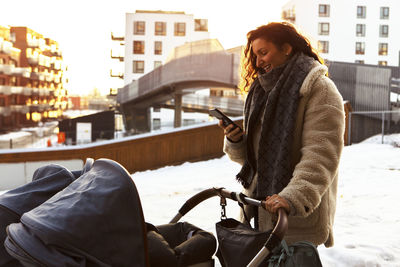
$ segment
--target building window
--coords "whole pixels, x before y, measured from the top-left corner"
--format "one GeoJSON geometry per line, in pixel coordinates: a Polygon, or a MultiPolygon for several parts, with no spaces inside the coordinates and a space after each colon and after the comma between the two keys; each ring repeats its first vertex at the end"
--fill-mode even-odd
{"type": "Polygon", "coordinates": [[[388,25],[380,25],[380,34],[379,32],[380,37],[388,37],[389,27],[388,25]]]}
{"type": "Polygon", "coordinates": [[[137,35],[144,35],[145,33],[145,22],[143,21],[134,21],[134,34],[137,35]]]}
{"type": "Polygon", "coordinates": [[[356,42],[356,54],[359,54],[364,55],[365,53],[365,43],[363,42],[356,42]]]}
{"type": "Polygon", "coordinates": [[[364,64],[364,60],[355,60],[355,63],[362,64],[364,64]]]}
{"type": "Polygon", "coordinates": [[[162,61],[154,61],[154,69],[155,69],[162,65],[162,61]]]}
{"type": "Polygon", "coordinates": [[[319,35],[329,35],[329,23],[319,23],[318,26],[318,31],[319,35]]]}
{"type": "Polygon", "coordinates": [[[389,7],[381,7],[380,10],[380,19],[389,19],[389,7]]]}
{"type": "Polygon", "coordinates": [[[207,32],[208,30],[208,20],[206,19],[196,19],[194,20],[195,24],[195,31],[203,31],[207,32]]]}
{"type": "Polygon", "coordinates": [[[162,53],[162,42],[160,41],[155,41],[154,44],[154,54],[157,55],[161,55],[162,53]]]}
{"type": "Polygon", "coordinates": [[[134,41],[133,46],[133,53],[136,54],[144,54],[144,49],[145,51],[144,44],[145,46],[144,41],[134,41]]]}
{"type": "Polygon", "coordinates": [[[388,53],[388,43],[379,43],[379,55],[387,55],[388,53]]]}
{"type": "Polygon", "coordinates": [[[330,6],[325,4],[320,4],[319,7],[319,17],[329,17],[330,15],[330,6]]]}
{"type": "Polygon", "coordinates": [[[155,22],[155,35],[160,36],[165,36],[166,34],[166,22],[155,22]]]}
{"type": "Polygon", "coordinates": [[[153,107],[153,112],[160,112],[161,110],[161,108],[159,107],[153,107]]]}
{"type": "Polygon", "coordinates": [[[387,66],[387,61],[378,61],[378,65],[383,66],[387,66]]]}
{"type": "Polygon", "coordinates": [[[144,61],[133,61],[133,73],[144,73],[144,61]]]}
{"type": "Polygon", "coordinates": [[[318,41],[318,49],[320,53],[329,53],[329,41],[318,41]]]}
{"type": "Polygon", "coordinates": [[[153,130],[157,130],[161,129],[161,119],[159,118],[153,118],[153,130]]]}
{"type": "Polygon", "coordinates": [[[366,29],[366,25],[364,24],[356,24],[356,36],[359,37],[364,37],[365,35],[366,29]]]}
{"type": "Polygon", "coordinates": [[[366,18],[366,6],[357,6],[357,18],[366,18]]]}
{"type": "Polygon", "coordinates": [[[186,30],[186,23],[175,23],[174,26],[174,35],[177,36],[185,36],[186,30]]]}

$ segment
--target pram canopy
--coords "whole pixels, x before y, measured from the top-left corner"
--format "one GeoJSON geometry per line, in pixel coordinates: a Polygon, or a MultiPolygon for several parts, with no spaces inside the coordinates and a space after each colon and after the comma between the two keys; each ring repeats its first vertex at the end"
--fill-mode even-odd
{"type": "Polygon", "coordinates": [[[40,205],[30,211],[23,214],[19,223],[14,223],[8,226],[7,231],[8,236],[5,243],[5,247],[9,253],[20,260],[28,258],[34,263],[50,266],[148,266],[146,230],[140,199],[136,187],[127,171],[119,164],[109,159],[99,159],[94,162],[90,170],[85,173],[62,190],[40,205]]]}

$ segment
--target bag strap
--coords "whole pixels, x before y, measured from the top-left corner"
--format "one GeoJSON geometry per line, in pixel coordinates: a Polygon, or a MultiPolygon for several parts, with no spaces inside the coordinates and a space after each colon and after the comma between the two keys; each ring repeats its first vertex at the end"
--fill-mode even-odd
{"type": "Polygon", "coordinates": [[[250,221],[246,213],[244,208],[244,204],[246,204],[244,197],[246,197],[247,196],[242,193],[236,193],[236,197],[238,204],[242,210],[247,226],[251,227],[252,229],[251,223],[250,225],[250,221]]]}

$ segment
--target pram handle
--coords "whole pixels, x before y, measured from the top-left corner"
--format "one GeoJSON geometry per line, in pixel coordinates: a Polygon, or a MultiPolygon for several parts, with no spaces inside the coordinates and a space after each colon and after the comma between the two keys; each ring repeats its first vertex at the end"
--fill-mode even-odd
{"type": "MultiPolygon", "coordinates": [[[[176,223],[188,212],[200,203],[214,196],[218,196],[231,199],[231,200],[241,202],[246,205],[260,206],[265,209],[265,201],[257,200],[238,193],[229,191],[224,188],[218,187],[214,187],[202,191],[193,196],[185,202],[179,210],[178,214],[169,222],[172,223],[176,223]]],[[[286,232],[288,227],[288,223],[287,214],[284,209],[278,209],[278,219],[275,227],[272,232],[276,237],[282,240],[286,232]]]]}

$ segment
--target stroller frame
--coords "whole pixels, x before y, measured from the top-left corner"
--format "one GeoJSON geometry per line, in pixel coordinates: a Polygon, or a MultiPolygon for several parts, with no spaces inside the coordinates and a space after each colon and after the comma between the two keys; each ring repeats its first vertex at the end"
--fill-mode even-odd
{"type": "MultiPolygon", "coordinates": [[[[202,191],[193,196],[184,203],[170,223],[174,223],[178,222],[181,218],[197,205],[206,200],[212,197],[217,196],[221,197],[221,204],[224,209],[222,202],[226,204],[226,198],[236,201],[245,205],[249,205],[266,208],[265,201],[262,201],[251,198],[239,193],[229,191],[224,188],[220,187],[214,187],[202,191]]],[[[260,265],[269,255],[273,249],[279,245],[283,238],[288,228],[288,220],[286,210],[282,209],[278,209],[278,219],[276,224],[265,244],[257,254],[250,262],[247,266],[250,267],[255,267],[260,265]]],[[[224,211],[222,215],[225,216],[224,211]]]]}

